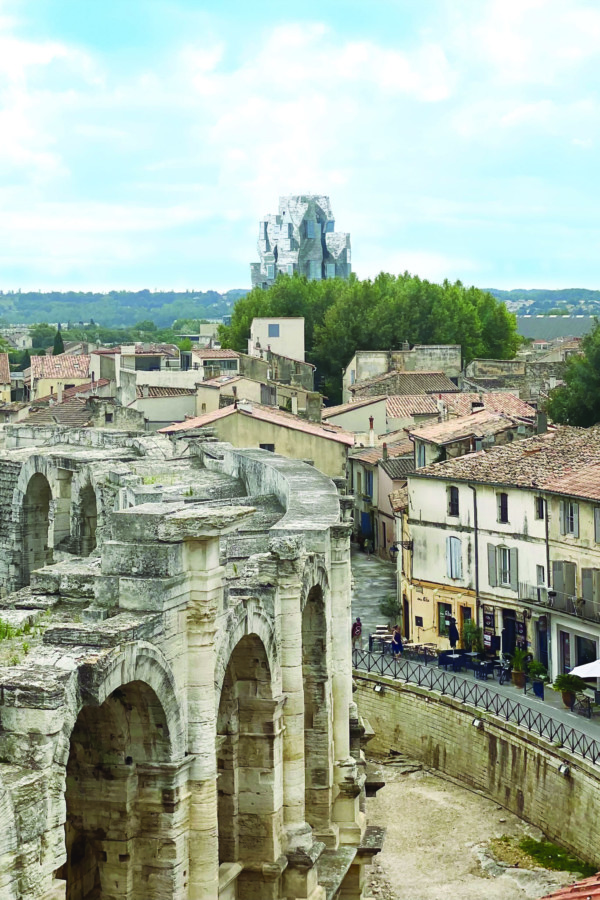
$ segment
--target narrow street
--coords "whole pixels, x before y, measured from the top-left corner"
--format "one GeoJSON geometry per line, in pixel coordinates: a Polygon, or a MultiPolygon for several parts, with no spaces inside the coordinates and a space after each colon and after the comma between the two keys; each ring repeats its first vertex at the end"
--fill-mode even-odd
{"type": "Polygon", "coordinates": [[[363,625],[363,646],[368,648],[368,634],[375,630],[375,626],[386,622],[386,618],[380,611],[380,603],[389,595],[396,596],[396,573],[394,565],[373,555],[369,555],[353,547],[351,560],[353,581],[352,602],[352,612],[353,620],[359,615],[363,625]]]}

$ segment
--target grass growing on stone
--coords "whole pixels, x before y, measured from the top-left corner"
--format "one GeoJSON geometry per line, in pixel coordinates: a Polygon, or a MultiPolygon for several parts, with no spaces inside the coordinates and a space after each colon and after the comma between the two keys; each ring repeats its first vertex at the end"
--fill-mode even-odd
{"type": "Polygon", "coordinates": [[[539,841],[525,836],[519,840],[505,835],[500,838],[494,839],[490,842],[493,853],[497,860],[507,865],[526,869],[543,868],[558,871],[564,871],[579,874],[583,877],[589,877],[597,872],[596,867],[583,862],[571,854],[549,841],[539,841]]]}
{"type": "Polygon", "coordinates": [[[524,837],[519,843],[520,848],[543,867],[549,869],[578,873],[585,877],[590,877],[596,873],[597,867],[584,863],[576,857],[549,841],[538,841],[532,838],[524,837]]]}

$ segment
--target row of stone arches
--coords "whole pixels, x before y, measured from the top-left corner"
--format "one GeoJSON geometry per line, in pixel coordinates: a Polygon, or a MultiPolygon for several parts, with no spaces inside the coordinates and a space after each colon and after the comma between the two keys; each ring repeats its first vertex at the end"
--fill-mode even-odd
{"type": "Polygon", "coordinates": [[[98,522],[100,513],[96,490],[89,477],[78,476],[67,470],[60,469],[53,472],[34,471],[23,486],[19,484],[15,490],[14,502],[17,551],[20,556],[16,581],[10,588],[17,589],[30,583],[31,572],[53,562],[53,550],[62,549],[83,556],[89,556],[96,549],[98,541],[98,522]]]}

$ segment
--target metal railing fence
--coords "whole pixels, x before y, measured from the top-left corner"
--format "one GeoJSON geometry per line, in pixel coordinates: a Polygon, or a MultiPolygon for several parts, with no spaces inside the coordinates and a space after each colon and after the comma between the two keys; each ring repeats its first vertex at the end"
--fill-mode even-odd
{"type": "Polygon", "coordinates": [[[408,659],[398,659],[379,653],[373,653],[366,650],[353,649],[353,667],[358,671],[364,671],[411,683],[470,704],[493,714],[503,720],[521,726],[556,746],[562,747],[596,764],[600,761],[600,741],[553,718],[481,684],[450,674],[436,666],[421,664],[408,659]]]}

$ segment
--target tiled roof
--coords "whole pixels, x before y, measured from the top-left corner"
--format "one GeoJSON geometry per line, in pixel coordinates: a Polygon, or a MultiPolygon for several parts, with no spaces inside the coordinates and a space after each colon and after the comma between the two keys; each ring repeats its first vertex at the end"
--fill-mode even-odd
{"type": "Polygon", "coordinates": [[[191,353],[199,358],[213,359],[226,358],[239,358],[240,354],[232,349],[208,349],[195,348],[191,353]]]}
{"type": "Polygon", "coordinates": [[[549,490],[561,489],[568,476],[577,476],[583,467],[600,464],[600,425],[587,429],[563,426],[544,434],[520,440],[514,443],[496,447],[418,469],[412,477],[427,477],[449,479],[461,481],[543,489],[550,485],[549,490]]]}
{"type": "Polygon", "coordinates": [[[402,487],[390,493],[389,497],[390,503],[394,512],[399,512],[408,507],[408,487],[402,487]]]}
{"type": "Polygon", "coordinates": [[[8,353],[0,353],[0,384],[10,384],[11,379],[8,353]]]}
{"type": "Polygon", "coordinates": [[[356,383],[348,388],[352,393],[360,395],[361,390],[372,385],[381,385],[382,390],[385,390],[385,383],[389,381],[393,382],[394,395],[438,393],[436,392],[451,392],[459,390],[453,382],[441,371],[431,371],[405,372],[394,370],[385,374],[371,379],[356,383]]]}
{"type": "Polygon", "coordinates": [[[409,418],[415,415],[438,414],[438,407],[436,398],[428,394],[417,394],[415,395],[395,395],[387,397],[386,410],[388,418],[409,418]]]}
{"type": "Polygon", "coordinates": [[[86,405],[85,399],[73,398],[65,402],[55,404],[38,410],[34,409],[26,419],[27,424],[53,424],[64,425],[74,427],[84,427],[90,424],[92,415],[91,411],[86,405]]]}
{"type": "Polygon", "coordinates": [[[384,460],[380,460],[379,464],[390,478],[395,480],[404,478],[415,470],[414,455],[406,456],[384,460]]]}
{"type": "Polygon", "coordinates": [[[471,413],[473,403],[483,403],[483,408],[489,411],[526,418],[534,418],[536,414],[536,409],[511,392],[492,392],[490,393],[442,393],[441,397],[451,412],[461,416],[471,413]]]}
{"type": "Polygon", "coordinates": [[[353,446],[355,436],[336,426],[313,423],[289,413],[256,403],[248,403],[244,402],[242,406],[233,404],[218,410],[196,417],[188,418],[184,422],[176,423],[160,430],[160,433],[171,434],[208,426],[219,420],[228,416],[238,414],[244,416],[250,416],[258,420],[314,435],[326,439],[353,446]]]}
{"type": "Polygon", "coordinates": [[[229,385],[242,380],[243,376],[236,374],[223,374],[210,379],[206,379],[201,383],[203,387],[207,386],[212,387],[219,387],[229,385]]]}
{"type": "Polygon", "coordinates": [[[137,385],[136,390],[137,399],[144,399],[148,398],[153,399],[182,396],[196,395],[196,389],[191,388],[163,386],[141,385],[137,385]],[[143,393],[146,389],[146,394],[143,393]]]}
{"type": "Polygon", "coordinates": [[[322,419],[327,419],[337,415],[375,403],[380,402],[386,398],[384,395],[361,398],[346,403],[331,407],[324,408],[322,411],[322,419]]]}
{"type": "Polygon", "coordinates": [[[600,463],[582,467],[572,474],[548,480],[545,485],[545,489],[552,492],[589,500],[600,501],[600,463]]]}
{"type": "MultiPolygon", "coordinates": [[[[351,454],[350,458],[375,465],[383,458],[383,446],[379,447],[368,447],[351,454]]],[[[414,448],[412,442],[406,439],[393,443],[387,444],[388,457],[406,456],[414,454],[414,448]]]]}
{"type": "Polygon", "coordinates": [[[600,872],[594,876],[561,888],[556,892],[546,896],[541,900],[599,900],[600,896],[600,872]]]}
{"type": "MultiPolygon", "coordinates": [[[[107,379],[99,379],[94,381],[72,387],[64,390],[62,396],[63,401],[70,399],[76,396],[91,393],[98,388],[106,386],[111,382],[107,379]]],[[[56,399],[56,393],[36,398],[35,404],[49,401],[53,398],[56,399]]]]}
{"type": "Polygon", "coordinates": [[[66,354],[60,354],[55,356],[31,356],[31,362],[30,373],[32,378],[42,378],[46,379],[53,378],[89,378],[90,356],[82,354],[77,356],[66,354]]]}
{"type": "Polygon", "coordinates": [[[521,424],[519,420],[505,415],[492,412],[484,409],[471,414],[439,422],[427,424],[407,430],[409,434],[425,442],[442,445],[470,437],[482,437],[502,432],[517,427],[521,424]]]}

